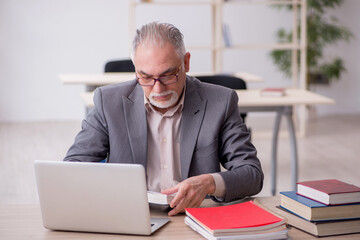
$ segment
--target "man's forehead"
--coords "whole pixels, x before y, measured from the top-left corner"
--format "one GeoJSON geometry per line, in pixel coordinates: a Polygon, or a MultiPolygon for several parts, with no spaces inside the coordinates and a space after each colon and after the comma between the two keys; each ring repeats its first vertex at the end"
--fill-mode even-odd
{"type": "Polygon", "coordinates": [[[178,55],[174,50],[172,46],[165,46],[161,48],[154,46],[148,48],[148,47],[141,45],[139,46],[134,57],[134,63],[136,72],[143,74],[150,75],[159,75],[169,73],[176,71],[182,62],[178,55]]]}
{"type": "Polygon", "coordinates": [[[168,43],[163,45],[145,44],[139,44],[134,53],[134,58],[137,59],[143,58],[147,56],[148,55],[159,56],[157,57],[164,56],[170,58],[179,58],[179,57],[175,48],[172,44],[168,43]]]}

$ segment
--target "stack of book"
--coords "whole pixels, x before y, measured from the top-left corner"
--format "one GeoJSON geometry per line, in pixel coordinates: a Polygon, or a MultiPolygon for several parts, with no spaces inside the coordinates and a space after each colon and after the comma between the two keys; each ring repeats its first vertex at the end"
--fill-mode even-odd
{"type": "Polygon", "coordinates": [[[316,236],[325,236],[345,234],[356,233],[360,232],[360,188],[334,179],[323,180],[300,182],[297,185],[297,192],[293,191],[281,192],[281,201],[280,208],[290,213],[283,216],[288,219],[288,224],[305,231],[316,236]]]}
{"type": "Polygon", "coordinates": [[[207,239],[217,240],[244,239],[270,240],[273,239],[287,239],[287,234],[288,230],[284,219],[269,212],[249,201],[244,203],[217,207],[203,208],[187,208],[185,209],[187,217],[185,218],[185,222],[187,225],[207,239]]]}

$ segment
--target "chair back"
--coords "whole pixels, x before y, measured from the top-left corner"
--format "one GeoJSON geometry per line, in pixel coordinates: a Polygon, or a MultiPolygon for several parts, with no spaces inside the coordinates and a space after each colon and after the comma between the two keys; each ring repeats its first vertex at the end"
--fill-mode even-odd
{"type": "Polygon", "coordinates": [[[105,64],[104,72],[106,73],[111,72],[135,72],[135,68],[132,62],[133,61],[129,59],[126,59],[122,60],[110,61],[105,64]]]}
{"type": "MultiPolygon", "coordinates": [[[[222,86],[237,90],[247,89],[246,83],[243,79],[236,77],[228,75],[223,75],[218,74],[220,75],[200,76],[196,76],[196,78],[203,82],[222,86]]],[[[245,122],[246,113],[242,113],[240,114],[244,122],[245,122]]]]}
{"type": "Polygon", "coordinates": [[[228,75],[212,75],[208,76],[196,76],[196,78],[203,82],[214,84],[226,87],[233,89],[239,90],[243,89],[247,89],[246,83],[243,79],[236,77],[228,75]]]}

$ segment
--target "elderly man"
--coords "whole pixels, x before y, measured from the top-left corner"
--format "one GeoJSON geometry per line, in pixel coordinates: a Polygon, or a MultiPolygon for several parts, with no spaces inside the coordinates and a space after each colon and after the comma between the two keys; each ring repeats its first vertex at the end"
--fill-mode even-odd
{"type": "Polygon", "coordinates": [[[137,31],[133,43],[132,59],[136,70],[136,79],[127,82],[101,87],[95,91],[94,100],[95,107],[82,123],[82,128],[68,152],[65,161],[106,161],[112,163],[131,163],[142,164],[146,170],[148,190],[176,195],[170,205],[173,209],[168,214],[173,215],[183,211],[187,207],[198,207],[206,196],[210,195],[215,201],[229,202],[247,196],[256,194],[262,189],[263,175],[255,147],[251,144],[249,134],[239,114],[237,105],[238,99],[236,93],[230,89],[201,82],[195,78],[186,75],[190,67],[190,53],[185,50],[182,33],[172,24],[151,22],[137,31]],[[229,171],[220,172],[220,164],[229,171]]]}

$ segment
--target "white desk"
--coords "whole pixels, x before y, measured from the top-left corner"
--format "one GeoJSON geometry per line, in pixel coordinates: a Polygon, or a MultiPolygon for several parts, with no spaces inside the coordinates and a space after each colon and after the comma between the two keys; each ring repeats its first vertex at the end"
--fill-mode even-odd
{"type": "MultiPolygon", "coordinates": [[[[135,78],[135,72],[122,72],[120,73],[114,73],[92,74],[63,74],[59,75],[60,80],[65,84],[84,84],[87,86],[100,86],[127,81],[135,78]]],[[[239,72],[231,74],[231,75],[242,79],[247,82],[262,82],[263,78],[259,76],[252,74],[244,72],[239,72]]],[[[193,72],[188,74],[192,76],[201,76],[214,75],[214,73],[202,72],[197,73],[193,72]]]]}
{"type": "MultiPolygon", "coordinates": [[[[273,134],[271,164],[271,191],[274,196],[276,192],[277,146],[278,140],[279,128],[281,121],[281,117],[284,116],[287,121],[291,151],[291,162],[292,184],[292,189],[296,191],[296,185],[298,178],[298,157],[295,130],[293,120],[293,106],[303,104],[311,105],[322,104],[334,104],[333,100],[323,96],[305,90],[295,89],[286,89],[286,95],[282,97],[265,97],[260,95],[260,90],[251,90],[236,90],[239,100],[238,104],[240,112],[277,112],[273,134]]],[[[87,107],[93,107],[93,93],[91,92],[80,94],[87,107]]]]}
{"type": "MultiPolygon", "coordinates": [[[[84,84],[86,87],[86,91],[89,92],[93,91],[99,86],[107,85],[117,83],[125,82],[135,78],[135,72],[119,72],[115,73],[90,74],[64,74],[58,75],[63,84],[84,84]]],[[[245,72],[238,72],[234,73],[222,73],[224,74],[228,74],[242,79],[246,82],[262,82],[263,78],[259,76],[245,72]]],[[[215,74],[210,72],[192,72],[187,75],[194,76],[210,76],[215,74]]],[[[86,107],[86,112],[88,112],[90,108],[86,107]]]]}
{"type": "Polygon", "coordinates": [[[292,190],[296,191],[296,184],[298,180],[298,156],[295,130],[293,120],[293,107],[296,105],[307,104],[305,105],[328,104],[332,104],[335,102],[331,99],[309,91],[298,89],[286,89],[286,95],[281,97],[265,97],[260,95],[260,90],[236,90],[239,98],[238,104],[240,112],[277,112],[273,131],[271,165],[271,191],[273,196],[276,192],[277,161],[277,147],[279,131],[282,116],[286,117],[288,129],[291,151],[291,163],[292,185],[292,190]]]}

